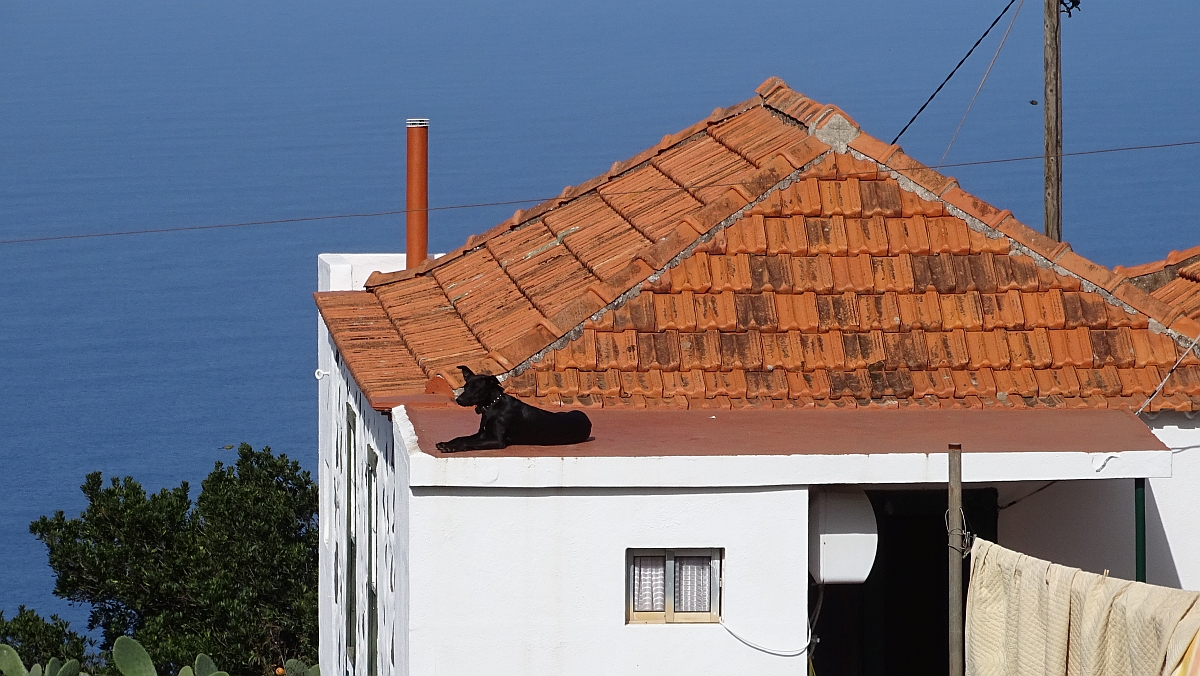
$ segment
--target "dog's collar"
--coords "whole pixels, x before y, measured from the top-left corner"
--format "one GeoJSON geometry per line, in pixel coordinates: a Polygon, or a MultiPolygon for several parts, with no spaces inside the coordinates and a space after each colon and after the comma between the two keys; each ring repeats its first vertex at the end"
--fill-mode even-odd
{"type": "Polygon", "coordinates": [[[505,395],[504,391],[489,403],[481,407],[481,408],[486,410],[500,401],[505,395]]]}

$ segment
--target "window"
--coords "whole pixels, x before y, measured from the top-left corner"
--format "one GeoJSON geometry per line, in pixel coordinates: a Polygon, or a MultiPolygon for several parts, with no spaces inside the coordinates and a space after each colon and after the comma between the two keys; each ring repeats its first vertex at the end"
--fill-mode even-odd
{"type": "Polygon", "coordinates": [[[719,621],[723,549],[629,549],[626,558],[627,582],[627,623],[714,623],[719,621]]]}

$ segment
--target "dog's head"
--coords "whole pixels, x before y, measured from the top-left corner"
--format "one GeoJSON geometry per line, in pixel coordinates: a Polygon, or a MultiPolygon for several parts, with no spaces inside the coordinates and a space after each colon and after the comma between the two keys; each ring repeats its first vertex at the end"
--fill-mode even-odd
{"type": "Polygon", "coordinates": [[[475,374],[467,366],[459,366],[465,381],[462,393],[454,400],[461,406],[467,407],[474,406],[487,406],[504,392],[500,384],[498,378],[492,375],[480,374],[475,374]]]}

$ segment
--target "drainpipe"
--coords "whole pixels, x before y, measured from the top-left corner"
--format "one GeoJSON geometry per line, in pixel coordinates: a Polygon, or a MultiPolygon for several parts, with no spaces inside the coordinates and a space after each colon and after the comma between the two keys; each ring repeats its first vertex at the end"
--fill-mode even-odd
{"type": "Polygon", "coordinates": [[[1135,528],[1135,581],[1146,582],[1146,522],[1145,499],[1145,478],[1134,478],[1135,528]]]}
{"type": "Polygon", "coordinates": [[[424,118],[413,118],[406,121],[407,135],[406,217],[406,269],[414,269],[427,259],[428,220],[428,132],[429,120],[424,118]]]}

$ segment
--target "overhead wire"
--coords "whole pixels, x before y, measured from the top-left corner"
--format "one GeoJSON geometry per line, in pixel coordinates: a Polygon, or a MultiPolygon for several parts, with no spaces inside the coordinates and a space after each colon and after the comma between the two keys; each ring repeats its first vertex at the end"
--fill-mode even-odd
{"type": "Polygon", "coordinates": [[[1009,36],[1025,0],[1020,0],[1015,11],[990,63],[987,68],[976,91],[972,97],[947,147],[935,168],[940,168],[954,143],[966,120],[975,102],[991,72],[1009,36]]]}
{"type": "MultiPolygon", "coordinates": [[[[400,209],[394,210],[287,218],[203,225],[165,227],[149,229],[68,234],[6,239],[0,240],[1,245],[135,235],[232,228],[386,216],[405,214],[415,210],[400,209]]],[[[1059,157],[1066,157],[1200,145],[1200,140],[1121,147],[1062,153],[1059,157]]],[[[440,211],[540,203],[554,198],[550,196],[525,199],[428,207],[425,211],[440,211]]],[[[605,191],[605,196],[638,194],[663,191],[682,191],[689,192],[712,187],[734,187],[741,182],[719,182],[625,191],[605,191]]],[[[941,164],[938,169],[957,167],[978,166],[1036,160],[1042,160],[1044,155],[1016,157],[941,164]]],[[[890,170],[885,167],[881,170],[856,172],[838,172],[839,177],[869,176],[890,170]]]]}
{"type": "Polygon", "coordinates": [[[992,22],[979,38],[930,96],[904,127],[890,143],[895,144],[899,139],[933,100],[987,36],[1016,0],[1010,0],[1001,12],[992,22]]]}

